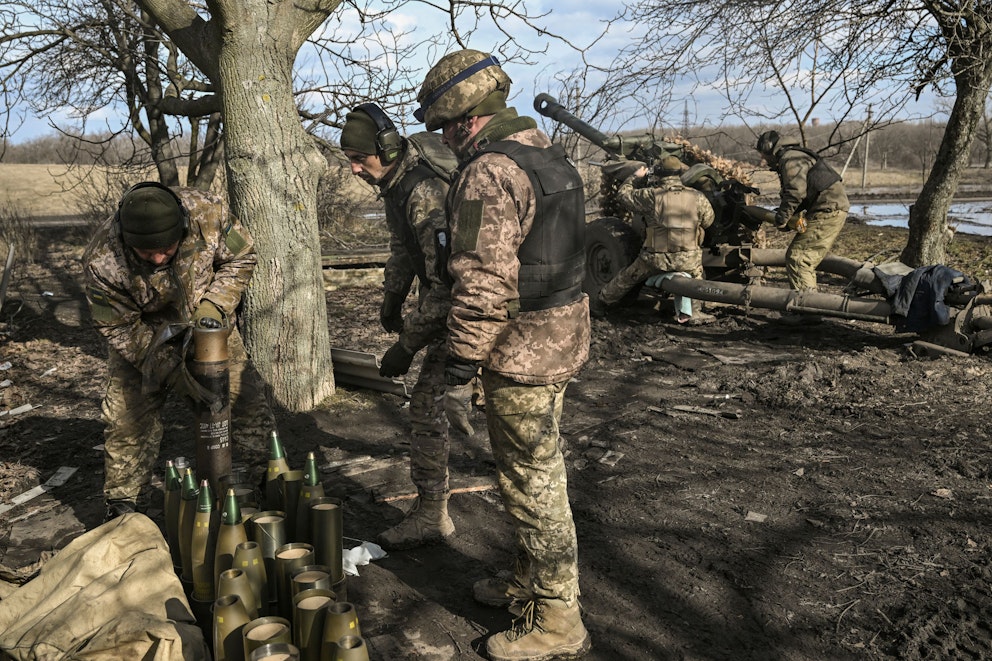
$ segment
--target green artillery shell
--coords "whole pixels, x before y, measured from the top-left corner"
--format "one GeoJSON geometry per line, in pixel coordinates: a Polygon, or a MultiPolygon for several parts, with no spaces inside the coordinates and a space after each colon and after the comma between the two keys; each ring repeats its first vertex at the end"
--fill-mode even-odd
{"type": "Polygon", "coordinates": [[[314,453],[310,451],[307,456],[298,503],[296,522],[298,541],[313,543],[310,514],[310,504],[314,499],[325,496],[317,466],[314,453]]]}
{"type": "Polygon", "coordinates": [[[297,661],[300,657],[299,649],[296,646],[289,643],[276,643],[272,644],[267,644],[253,651],[250,657],[249,661],[297,661]]]}
{"type": "Polygon", "coordinates": [[[223,502],[220,525],[218,532],[214,564],[215,578],[222,572],[233,567],[233,560],[237,545],[247,540],[247,533],[233,489],[228,489],[223,502]]]}
{"type": "Polygon", "coordinates": [[[227,344],[230,328],[203,328],[195,327],[193,333],[193,360],[191,366],[191,373],[197,383],[216,398],[212,403],[198,403],[196,410],[195,438],[196,442],[196,463],[199,476],[209,480],[216,493],[222,493],[229,486],[232,466],[231,445],[231,420],[229,358],[227,344]]]}
{"type": "Polygon", "coordinates": [[[191,556],[191,542],[198,495],[198,491],[192,469],[187,468],[182,485],[180,509],[178,518],[179,532],[179,539],[182,568],[181,580],[192,586],[193,578],[191,556]]]}
{"type": "Polygon", "coordinates": [[[199,492],[190,545],[193,580],[193,598],[210,601],[215,595],[214,558],[217,529],[217,518],[214,507],[214,495],[208,479],[202,479],[199,492]]]}
{"type": "Polygon", "coordinates": [[[172,460],[167,460],[166,464],[165,487],[165,519],[166,535],[174,567],[181,572],[182,563],[179,539],[179,512],[181,501],[182,479],[177,468],[172,460]]]}
{"type": "Polygon", "coordinates": [[[329,568],[318,564],[310,564],[292,570],[290,574],[291,580],[290,585],[291,593],[294,597],[298,594],[308,589],[331,589],[332,582],[329,568]]]}
{"type": "Polygon", "coordinates": [[[271,430],[270,435],[269,459],[266,477],[265,509],[278,510],[283,510],[281,484],[278,480],[281,475],[290,470],[285,454],[276,430],[271,430]]]}
{"type": "Polygon", "coordinates": [[[320,660],[329,659],[336,661],[369,661],[369,655],[367,647],[363,638],[355,636],[344,636],[337,641],[333,655],[328,657],[322,656],[320,660]]]}

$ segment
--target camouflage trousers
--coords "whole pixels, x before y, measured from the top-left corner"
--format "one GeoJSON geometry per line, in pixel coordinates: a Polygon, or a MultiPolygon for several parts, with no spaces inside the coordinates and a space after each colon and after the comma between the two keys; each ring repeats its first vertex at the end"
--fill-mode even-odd
{"type": "Polygon", "coordinates": [[[701,278],[703,273],[702,264],[702,254],[701,250],[665,253],[654,253],[643,249],[631,264],[620,270],[599,292],[599,299],[607,305],[613,305],[621,301],[627,293],[650,277],[665,272],[684,272],[695,278],[701,278]]]}
{"type": "MultiPolygon", "coordinates": [[[[143,396],[141,372],[114,350],[110,348],[108,359],[108,384],[102,406],[102,420],[106,425],[104,433],[105,461],[104,495],[106,499],[130,499],[145,505],[148,500],[153,469],[159,453],[163,432],[161,413],[169,391],[162,389],[143,396]]],[[[228,337],[232,443],[233,461],[246,464],[253,484],[264,474],[267,466],[269,432],[275,428],[275,420],[259,376],[250,363],[241,337],[235,328],[228,337]]],[[[189,433],[193,433],[193,415],[191,406],[189,433]]],[[[186,400],[186,392],[176,392],[186,400]]]]}
{"type": "Polygon", "coordinates": [[[444,407],[445,384],[444,379],[444,367],[447,351],[443,339],[434,341],[427,347],[417,380],[412,390],[410,408],[411,429],[410,472],[412,480],[422,498],[429,500],[437,500],[447,497],[449,490],[448,458],[449,454],[449,423],[444,407]]]}
{"type": "Polygon", "coordinates": [[[481,375],[486,397],[486,418],[504,506],[513,521],[519,555],[525,566],[529,564],[530,588],[537,597],[562,600],[569,606],[575,604],[579,595],[576,534],[567,492],[567,481],[563,454],[559,445],[559,427],[567,382],[548,385],[525,385],[485,369],[481,375]]]}
{"type": "Polygon", "coordinates": [[[786,270],[791,289],[798,291],[817,290],[816,268],[832,247],[844,225],[848,214],[845,210],[825,213],[818,213],[809,217],[807,230],[803,233],[795,235],[786,251],[786,270]]]}

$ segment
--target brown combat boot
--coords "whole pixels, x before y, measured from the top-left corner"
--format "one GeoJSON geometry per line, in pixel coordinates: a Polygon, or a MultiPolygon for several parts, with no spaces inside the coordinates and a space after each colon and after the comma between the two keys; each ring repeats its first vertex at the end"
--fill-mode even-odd
{"type": "Polygon", "coordinates": [[[501,570],[495,577],[476,581],[473,585],[473,595],[476,601],[487,606],[498,607],[508,607],[515,602],[524,602],[532,598],[530,590],[520,583],[510,570],[501,570]]]}
{"type": "Polygon", "coordinates": [[[591,648],[591,639],[581,619],[580,607],[577,603],[570,607],[555,599],[535,599],[525,604],[521,616],[516,619],[511,629],[492,635],[487,642],[487,652],[491,661],[549,661],[553,659],[578,659],[591,648]]]}
{"type": "Polygon", "coordinates": [[[418,497],[414,505],[401,522],[395,526],[379,534],[376,542],[383,548],[390,551],[411,549],[420,546],[439,542],[455,533],[455,527],[447,511],[448,498],[433,500],[418,497]]]}

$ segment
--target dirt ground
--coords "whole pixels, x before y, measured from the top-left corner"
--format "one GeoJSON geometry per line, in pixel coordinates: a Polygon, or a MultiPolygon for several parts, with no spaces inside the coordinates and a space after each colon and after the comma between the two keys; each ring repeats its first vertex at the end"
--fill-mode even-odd
{"type": "MultiPolygon", "coordinates": [[[[686,328],[670,322],[671,302],[643,298],[633,309],[593,323],[592,359],[568,390],[562,431],[579,542],[582,602],[594,645],[588,660],[679,660],[978,659],[992,656],[992,534],[992,472],[987,415],[992,366],[987,357],[915,358],[905,346],[914,336],[897,334],[887,325],[827,319],[821,325],[797,327],[784,323],[777,312],[712,305],[716,324],[686,328]]],[[[104,345],[78,312],[81,237],[49,232],[44,263],[16,268],[0,328],[0,379],[11,383],[0,390],[0,504],[48,480],[61,465],[79,468],[64,485],[0,515],[0,573],[8,589],[27,579],[46,555],[102,521],[102,427],[98,419],[104,371],[104,345]],[[30,411],[2,415],[27,404],[30,411]]],[[[458,534],[445,545],[397,553],[363,567],[347,587],[374,659],[483,659],[485,637],[509,624],[509,614],[474,603],[470,584],[511,565],[513,535],[495,489],[459,492],[450,503],[458,534]]],[[[399,519],[409,500],[382,501],[410,490],[403,453],[408,451],[406,399],[342,386],[332,402],[313,414],[278,413],[279,430],[294,469],[316,451],[326,491],[344,498],[346,547],[369,539],[399,519]]],[[[379,290],[368,288],[327,292],[332,346],[380,353],[392,343],[377,322],[379,290]]],[[[481,412],[475,412],[475,435],[452,442],[453,487],[486,485],[494,470],[481,412]]],[[[902,245],[905,233],[850,224],[836,253],[859,260],[902,245]]],[[[174,402],[157,473],[168,456],[194,455],[188,414],[174,402]]],[[[823,277],[823,290],[837,292],[841,283],[823,277]]],[[[980,239],[974,253],[988,255],[988,243],[980,239]]]]}

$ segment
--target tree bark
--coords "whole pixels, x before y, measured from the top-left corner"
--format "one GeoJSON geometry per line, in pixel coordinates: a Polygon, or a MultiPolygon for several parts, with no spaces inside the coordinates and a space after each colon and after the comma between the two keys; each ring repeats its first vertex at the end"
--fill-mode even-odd
{"type": "Polygon", "coordinates": [[[327,163],[300,124],[292,92],[293,62],[300,46],[338,5],[340,0],[317,0],[316,4],[297,0],[214,0],[207,3],[212,16],[207,24],[184,0],[140,0],[185,54],[208,75],[220,91],[225,126],[224,145],[232,210],[252,233],[258,254],[258,266],[244,298],[246,326],[244,337],[248,351],[278,404],[293,412],[311,410],[335,392],[322,277],[316,203],[317,181],[327,163]]]}
{"type": "Polygon", "coordinates": [[[901,255],[901,262],[916,267],[943,263],[946,255],[946,247],[950,234],[947,230],[947,216],[963,172],[968,165],[970,150],[983,115],[985,100],[989,93],[990,80],[988,67],[984,66],[979,70],[972,68],[957,78],[957,95],[931,171],[915,203],[910,209],[908,242],[901,255]]]}

